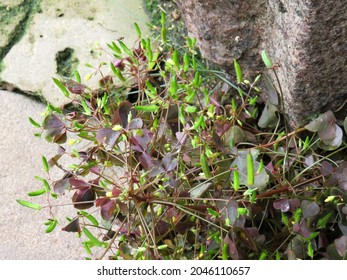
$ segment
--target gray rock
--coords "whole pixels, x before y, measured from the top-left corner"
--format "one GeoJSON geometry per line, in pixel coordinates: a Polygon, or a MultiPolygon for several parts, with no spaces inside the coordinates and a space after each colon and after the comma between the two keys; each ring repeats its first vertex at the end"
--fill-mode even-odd
{"type": "MultiPolygon", "coordinates": [[[[93,0],[89,1],[73,0],[64,0],[60,1],[50,0],[42,0],[40,1],[16,1],[16,6],[13,2],[7,10],[17,11],[17,17],[9,18],[6,24],[2,23],[0,28],[9,32],[3,32],[3,38],[7,38],[7,46],[11,40],[11,32],[18,29],[22,18],[28,17],[29,11],[35,11],[30,18],[30,22],[26,22],[24,35],[6,54],[2,62],[2,70],[0,77],[1,84],[35,95],[39,95],[52,104],[59,106],[70,102],[70,100],[62,95],[52,81],[52,77],[69,76],[77,69],[80,73],[82,78],[98,70],[101,62],[111,62],[112,56],[107,52],[107,44],[124,36],[124,42],[132,46],[136,42],[137,36],[133,26],[134,22],[138,23],[145,33],[147,29],[145,24],[149,21],[143,8],[141,0],[130,1],[114,0],[93,0]],[[28,8],[28,2],[40,4],[35,7],[28,8]],[[85,67],[85,63],[91,64],[95,69],[85,67]]],[[[87,84],[92,87],[97,86],[98,78],[92,79],[87,84]]],[[[6,13],[6,1],[2,5],[4,16],[6,13]]],[[[104,73],[108,74],[108,67],[104,67],[104,73]]]]}
{"type": "MultiPolygon", "coordinates": [[[[256,0],[252,1],[224,0],[177,0],[191,36],[197,38],[198,45],[203,55],[208,59],[231,70],[233,59],[237,59],[246,73],[250,76],[257,71],[265,72],[260,57],[261,50],[266,50],[273,63],[280,66],[277,71],[285,99],[285,107],[292,127],[305,124],[311,113],[316,113],[330,109],[337,110],[346,103],[347,95],[347,58],[345,54],[347,47],[347,8],[345,0],[328,1],[322,0],[309,1],[295,0],[256,0]]],[[[276,87],[276,79],[271,77],[276,87]]]]}
{"type": "MultiPolygon", "coordinates": [[[[26,96],[10,92],[0,91],[0,116],[1,120],[0,155],[0,165],[1,169],[0,184],[2,191],[0,197],[0,238],[1,242],[0,259],[81,259],[87,255],[81,245],[81,241],[72,233],[63,232],[58,228],[50,234],[46,234],[44,223],[49,217],[49,208],[38,212],[21,206],[15,200],[22,199],[43,205],[47,205],[46,196],[31,198],[26,193],[42,188],[42,184],[33,177],[36,175],[44,177],[41,161],[41,155],[52,156],[56,151],[56,146],[39,139],[33,135],[37,131],[28,121],[29,116],[39,121],[43,119],[39,114],[45,110],[44,105],[26,96]]],[[[66,224],[66,216],[70,217],[76,214],[71,208],[60,207],[51,209],[57,216],[61,226],[66,224]]],[[[51,175],[55,177],[60,175],[55,169],[51,175]]],[[[63,199],[56,203],[69,202],[69,199],[63,199]]]]}

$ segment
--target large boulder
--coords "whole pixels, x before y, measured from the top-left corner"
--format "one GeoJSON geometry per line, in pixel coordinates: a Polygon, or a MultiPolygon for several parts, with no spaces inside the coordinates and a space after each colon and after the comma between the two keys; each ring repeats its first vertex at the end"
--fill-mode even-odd
{"type": "MultiPolygon", "coordinates": [[[[345,0],[328,1],[322,0],[252,0],[248,1],[228,0],[176,0],[179,6],[191,36],[197,38],[198,45],[203,56],[221,66],[231,67],[234,57],[250,73],[264,69],[260,57],[261,50],[265,50],[273,62],[279,65],[277,72],[284,95],[286,112],[293,127],[306,123],[311,113],[316,113],[330,109],[337,111],[347,102],[347,55],[347,6],[345,0]]],[[[276,81],[273,77],[274,85],[276,81]]]]}

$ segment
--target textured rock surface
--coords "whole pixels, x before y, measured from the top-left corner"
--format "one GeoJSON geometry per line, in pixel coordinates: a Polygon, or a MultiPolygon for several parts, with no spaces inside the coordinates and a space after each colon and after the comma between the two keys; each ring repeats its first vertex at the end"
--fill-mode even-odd
{"type": "Polygon", "coordinates": [[[177,0],[188,27],[191,36],[196,37],[203,55],[217,64],[230,67],[234,58],[238,59],[244,69],[255,71],[263,68],[260,59],[260,52],[265,49],[272,61],[280,66],[278,70],[279,77],[285,98],[286,111],[293,126],[305,123],[305,119],[309,114],[329,109],[336,110],[347,100],[347,58],[346,54],[347,46],[347,6],[345,0],[328,1],[322,0],[252,0],[248,1],[228,0],[177,0]]]}
{"type": "MultiPolygon", "coordinates": [[[[40,113],[46,109],[44,105],[26,96],[10,92],[0,91],[0,117],[2,121],[0,143],[0,165],[1,169],[0,182],[2,190],[0,198],[0,238],[1,242],[0,260],[9,259],[82,259],[86,254],[80,243],[81,241],[74,234],[70,234],[57,229],[52,234],[46,234],[44,223],[49,217],[48,209],[38,212],[20,206],[15,199],[25,199],[46,206],[46,197],[37,197],[32,200],[28,198],[27,193],[41,188],[40,182],[34,179],[34,175],[44,176],[41,164],[41,157],[44,153],[48,157],[54,155],[57,147],[33,136],[36,131],[28,121],[29,116],[37,120],[41,120],[40,113]]],[[[65,216],[75,215],[67,208],[60,207],[58,217],[61,226],[66,223],[65,216]]],[[[58,175],[55,170],[52,174],[53,178],[58,175]]],[[[56,212],[57,208],[52,210],[56,212]]]]}
{"type": "MultiPolygon", "coordinates": [[[[113,58],[100,48],[107,50],[107,43],[123,36],[125,42],[132,45],[136,39],[136,33],[133,27],[135,21],[146,31],[145,25],[148,20],[143,8],[143,1],[139,0],[132,1],[118,0],[92,0],[88,1],[74,0],[64,0],[60,1],[50,0],[20,1],[8,1],[0,0],[0,13],[5,16],[12,14],[17,16],[9,17],[7,21],[2,21],[0,25],[1,37],[4,46],[12,46],[6,50],[2,65],[2,70],[0,74],[0,81],[10,87],[12,86],[26,92],[42,95],[48,101],[57,106],[70,102],[59,91],[52,81],[52,77],[57,77],[61,74],[71,73],[77,68],[83,77],[95,71],[102,61],[108,62],[113,58]],[[22,30],[26,31],[16,38],[18,42],[13,46],[13,30],[22,30]],[[58,73],[58,65],[65,65],[64,72],[58,73]],[[96,69],[87,68],[84,63],[92,64],[96,69]]],[[[97,79],[91,79],[89,86],[97,85],[97,79]]]]}

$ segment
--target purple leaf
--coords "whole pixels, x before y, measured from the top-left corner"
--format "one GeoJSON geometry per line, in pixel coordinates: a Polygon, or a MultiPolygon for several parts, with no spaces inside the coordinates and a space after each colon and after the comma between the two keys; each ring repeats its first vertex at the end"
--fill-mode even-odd
{"type": "Polygon", "coordinates": [[[227,234],[224,239],[224,242],[229,245],[228,246],[229,256],[234,260],[238,260],[239,258],[239,256],[236,244],[235,243],[229,236],[229,234],[227,234]]]}
{"type": "Polygon", "coordinates": [[[317,203],[308,201],[309,200],[303,200],[301,203],[301,208],[303,213],[303,217],[306,218],[313,217],[319,214],[320,210],[319,205],[318,207],[317,203]]]}
{"type": "Polygon", "coordinates": [[[112,124],[114,125],[119,123],[123,128],[127,128],[128,124],[128,116],[130,112],[133,116],[131,117],[134,118],[135,117],[135,113],[132,112],[132,104],[128,101],[122,101],[119,105],[117,109],[114,114],[112,124]]]}
{"type": "Polygon", "coordinates": [[[138,118],[135,118],[134,120],[133,118],[129,124],[129,130],[136,129],[141,129],[143,127],[143,123],[142,119],[138,118]]]}
{"type": "Polygon", "coordinates": [[[159,237],[162,237],[167,234],[170,228],[170,224],[161,220],[159,220],[156,224],[154,228],[155,232],[155,235],[159,237]]]}
{"type": "Polygon", "coordinates": [[[89,189],[77,189],[72,198],[72,200],[76,209],[86,209],[90,208],[94,206],[95,194],[95,193],[92,189],[88,188],[89,189]]]}
{"type": "Polygon", "coordinates": [[[70,184],[76,188],[77,189],[83,189],[88,188],[90,187],[90,183],[85,182],[85,181],[73,178],[70,178],[69,180],[70,184]]]}
{"type": "Polygon", "coordinates": [[[66,127],[64,123],[54,114],[50,114],[44,119],[43,123],[43,127],[46,131],[45,139],[49,142],[59,143],[60,144],[66,142],[66,127]]]}
{"type": "Polygon", "coordinates": [[[142,129],[144,130],[137,131],[131,138],[132,141],[136,148],[140,148],[143,151],[147,151],[148,146],[149,144],[152,140],[154,136],[154,133],[147,129],[142,129]]]}
{"type": "Polygon", "coordinates": [[[78,83],[72,80],[67,80],[64,84],[65,87],[72,93],[81,95],[85,91],[86,87],[86,85],[78,83]]]}
{"type": "Polygon", "coordinates": [[[335,239],[334,242],[336,249],[338,253],[342,258],[345,257],[347,250],[347,236],[345,235],[344,235],[339,238],[335,239]]]}
{"type": "Polygon", "coordinates": [[[102,218],[107,221],[112,220],[113,216],[114,218],[114,213],[116,209],[116,204],[114,200],[110,200],[104,204],[101,208],[100,213],[102,218]]]}
{"type": "Polygon", "coordinates": [[[101,128],[97,133],[96,138],[99,143],[105,144],[109,145],[110,148],[113,148],[121,134],[121,131],[115,131],[108,127],[104,127],[106,128],[101,128]]]}
{"type": "Polygon", "coordinates": [[[54,182],[53,187],[54,192],[59,195],[62,195],[66,192],[64,191],[70,187],[70,185],[69,178],[65,178],[58,180],[54,182]]]}
{"type": "Polygon", "coordinates": [[[139,159],[140,164],[142,165],[145,170],[149,170],[151,168],[155,166],[153,159],[149,154],[145,152],[146,153],[141,154],[138,159],[139,159]]]}
{"type": "Polygon", "coordinates": [[[347,161],[343,161],[336,169],[334,174],[336,179],[337,179],[338,183],[339,186],[342,190],[347,191],[347,161]]]}
{"type": "Polygon", "coordinates": [[[331,163],[327,161],[323,161],[321,164],[320,171],[322,176],[328,176],[332,174],[334,169],[331,163]]]}
{"type": "Polygon", "coordinates": [[[173,158],[171,153],[167,153],[162,160],[162,164],[164,168],[167,172],[171,171],[177,167],[177,163],[178,163],[177,159],[173,158]]]}
{"type": "Polygon", "coordinates": [[[289,199],[290,208],[290,212],[294,212],[300,205],[300,200],[296,198],[292,199],[289,199]]]}
{"type": "Polygon", "coordinates": [[[277,210],[281,210],[281,212],[288,212],[290,209],[290,204],[288,199],[280,199],[273,202],[273,207],[277,210]]]}
{"type": "Polygon", "coordinates": [[[80,233],[81,231],[80,225],[79,222],[79,218],[76,218],[64,227],[62,229],[63,231],[70,232],[76,232],[80,233]]]}

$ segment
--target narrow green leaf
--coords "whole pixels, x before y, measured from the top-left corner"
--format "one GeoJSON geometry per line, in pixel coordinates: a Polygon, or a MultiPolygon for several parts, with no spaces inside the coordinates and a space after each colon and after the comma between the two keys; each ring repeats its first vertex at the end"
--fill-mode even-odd
{"type": "Polygon", "coordinates": [[[176,75],[173,75],[170,81],[170,84],[169,91],[172,97],[175,97],[173,98],[177,99],[177,94],[178,88],[177,79],[176,75]]]}
{"type": "Polygon", "coordinates": [[[129,56],[133,57],[133,53],[126,45],[123,41],[119,40],[118,42],[120,46],[124,53],[128,54],[129,56]]]}
{"type": "Polygon", "coordinates": [[[150,105],[144,106],[140,105],[138,106],[134,106],[134,109],[140,111],[148,112],[152,112],[156,113],[159,109],[159,106],[155,105],[150,105]]]}
{"type": "Polygon", "coordinates": [[[312,247],[312,242],[309,242],[308,245],[307,253],[309,257],[313,258],[314,254],[313,245],[312,247]]]}
{"type": "Polygon", "coordinates": [[[240,176],[239,171],[235,168],[233,171],[233,187],[235,191],[238,191],[240,186],[240,176]]]}
{"type": "Polygon", "coordinates": [[[254,183],[254,164],[253,160],[252,155],[253,154],[249,153],[247,155],[247,184],[248,186],[252,186],[254,183]]]}
{"type": "Polygon", "coordinates": [[[288,228],[289,224],[289,220],[286,214],[282,212],[281,213],[281,219],[284,225],[286,225],[288,228]]]}
{"type": "MultiPolygon", "coordinates": [[[[158,250],[163,250],[167,248],[169,246],[166,244],[162,244],[164,245],[160,245],[156,248],[158,248],[158,250]]],[[[144,249],[147,250],[147,248],[144,249]]]]}
{"type": "Polygon", "coordinates": [[[32,125],[39,128],[41,127],[41,125],[35,121],[30,117],[29,116],[29,120],[32,125]]]}
{"type": "Polygon", "coordinates": [[[326,228],[326,226],[330,220],[334,213],[332,212],[330,212],[318,220],[317,224],[316,225],[317,229],[326,228]]]}
{"type": "Polygon", "coordinates": [[[264,169],[264,164],[262,160],[261,160],[257,170],[256,174],[260,174],[264,169]]]}
{"type": "Polygon", "coordinates": [[[174,50],[173,54],[172,55],[172,59],[174,62],[176,69],[179,70],[180,68],[179,55],[177,50],[174,50]]]}
{"type": "Polygon", "coordinates": [[[65,87],[61,81],[55,78],[53,78],[54,83],[55,83],[65,96],[68,97],[70,93],[69,92],[67,88],[65,87]]]}
{"type": "Polygon", "coordinates": [[[104,243],[98,240],[88,229],[84,227],[83,230],[83,232],[92,243],[93,244],[98,247],[100,247],[104,245],[104,243]]]}
{"type": "Polygon", "coordinates": [[[193,87],[194,86],[199,86],[200,84],[200,80],[201,82],[200,78],[200,74],[197,70],[194,77],[194,78],[192,82],[193,87]]]}
{"type": "Polygon", "coordinates": [[[189,59],[189,55],[186,53],[185,53],[183,58],[184,62],[184,66],[183,69],[186,73],[189,69],[190,64],[189,59]]]}
{"type": "Polygon", "coordinates": [[[273,66],[273,65],[271,61],[267,55],[266,51],[264,49],[261,54],[262,59],[267,68],[272,68],[273,66]]]}
{"type": "Polygon", "coordinates": [[[161,31],[161,37],[164,44],[168,43],[167,42],[167,31],[165,26],[162,26],[161,31]]]}
{"type": "Polygon", "coordinates": [[[137,23],[134,23],[134,27],[137,34],[140,39],[142,36],[141,31],[137,23]]]}
{"type": "Polygon", "coordinates": [[[248,209],[246,208],[239,207],[238,209],[237,207],[237,211],[239,215],[246,215],[248,213],[248,209]]]}
{"type": "Polygon", "coordinates": [[[202,153],[200,156],[200,161],[202,170],[204,174],[207,179],[210,178],[211,178],[211,173],[209,168],[207,156],[206,157],[205,153],[202,153]]]}
{"type": "Polygon", "coordinates": [[[85,115],[91,116],[89,115],[93,114],[91,113],[91,109],[89,107],[86,103],[84,99],[80,99],[82,100],[80,102],[84,110],[85,115]]]}
{"type": "Polygon", "coordinates": [[[78,71],[76,69],[74,72],[74,75],[76,82],[80,84],[81,82],[81,77],[78,71]]]}
{"type": "Polygon", "coordinates": [[[49,220],[49,223],[46,223],[47,227],[45,231],[47,233],[51,233],[56,227],[58,223],[59,222],[55,219],[51,220],[49,220]]]}
{"type": "Polygon", "coordinates": [[[41,189],[36,191],[30,192],[29,191],[28,196],[32,197],[33,196],[39,196],[45,193],[46,193],[46,189],[44,188],[41,189]]]}
{"type": "Polygon", "coordinates": [[[49,166],[47,160],[43,155],[42,158],[42,162],[44,169],[44,170],[47,174],[49,171],[49,166]]]}
{"type": "Polygon", "coordinates": [[[207,212],[212,216],[215,217],[219,217],[219,213],[216,211],[210,208],[207,208],[207,212]]]}
{"type": "Polygon", "coordinates": [[[121,69],[115,68],[115,67],[111,61],[110,66],[112,71],[115,75],[120,81],[125,82],[126,80],[126,79],[122,74],[120,70],[121,69]]]}
{"type": "Polygon", "coordinates": [[[47,180],[43,179],[42,181],[44,188],[46,191],[46,192],[50,192],[51,189],[49,184],[47,180]]]}
{"type": "Polygon", "coordinates": [[[80,214],[84,217],[88,219],[94,226],[98,226],[99,224],[99,223],[96,218],[87,212],[85,211],[80,210],[79,213],[80,214]]]}
{"type": "Polygon", "coordinates": [[[166,22],[166,14],[163,12],[161,12],[161,23],[163,26],[166,22]]]}
{"type": "Polygon", "coordinates": [[[259,259],[260,260],[265,260],[266,259],[268,254],[266,253],[268,252],[262,251],[260,256],[259,259]]]}
{"type": "Polygon", "coordinates": [[[241,68],[239,64],[235,58],[234,61],[234,68],[236,73],[237,81],[238,83],[242,83],[243,81],[243,76],[241,68]]]}
{"type": "Polygon", "coordinates": [[[36,210],[41,210],[42,208],[43,207],[38,204],[33,203],[23,200],[18,199],[16,200],[17,202],[18,203],[23,206],[26,207],[36,210]]]}
{"type": "Polygon", "coordinates": [[[222,260],[228,260],[229,254],[229,247],[227,243],[223,243],[222,254],[222,260]]]}

